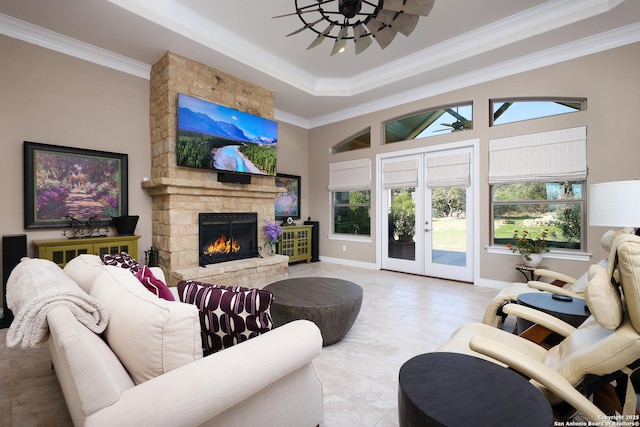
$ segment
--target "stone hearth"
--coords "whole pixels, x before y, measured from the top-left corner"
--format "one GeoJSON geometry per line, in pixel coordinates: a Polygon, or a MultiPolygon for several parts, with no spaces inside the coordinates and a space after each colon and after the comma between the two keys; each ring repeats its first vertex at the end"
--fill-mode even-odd
{"type": "Polygon", "coordinates": [[[177,127],[177,94],[182,93],[270,119],[274,119],[274,97],[272,93],[262,88],[201,64],[168,52],[151,70],[150,106],[151,152],[152,161],[151,180],[141,183],[152,199],[152,246],[158,249],[158,261],[166,276],[170,285],[176,285],[178,281],[190,279],[223,284],[261,287],[268,283],[285,278],[288,274],[288,258],[279,256],[247,259],[215,264],[207,267],[199,267],[198,214],[202,212],[256,212],[258,216],[258,243],[262,244],[262,226],[265,220],[274,221],[274,201],[279,190],[271,176],[252,175],[250,184],[221,183],[217,181],[217,172],[177,166],[176,153],[177,127]]]}
{"type": "Polygon", "coordinates": [[[288,274],[288,256],[274,255],[261,258],[252,258],[225,262],[207,265],[206,267],[193,267],[174,270],[173,275],[176,283],[181,280],[194,280],[226,286],[262,287],[267,284],[286,278],[288,274]]]}

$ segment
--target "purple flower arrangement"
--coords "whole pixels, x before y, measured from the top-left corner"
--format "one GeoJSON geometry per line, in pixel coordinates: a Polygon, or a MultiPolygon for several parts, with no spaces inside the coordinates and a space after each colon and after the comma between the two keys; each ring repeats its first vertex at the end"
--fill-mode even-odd
{"type": "Polygon", "coordinates": [[[282,228],[278,224],[265,220],[265,225],[263,226],[264,234],[267,244],[275,245],[278,241],[279,237],[282,232],[282,228]]]}

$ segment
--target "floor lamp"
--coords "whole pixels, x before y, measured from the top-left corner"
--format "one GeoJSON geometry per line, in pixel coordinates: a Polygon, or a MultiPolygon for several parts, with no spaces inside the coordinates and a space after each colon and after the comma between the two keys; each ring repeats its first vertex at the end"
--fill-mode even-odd
{"type": "Polygon", "coordinates": [[[620,181],[600,183],[591,185],[589,189],[589,226],[595,226],[622,227],[632,227],[636,229],[636,235],[640,230],[640,180],[631,180],[629,181],[620,181]]]}

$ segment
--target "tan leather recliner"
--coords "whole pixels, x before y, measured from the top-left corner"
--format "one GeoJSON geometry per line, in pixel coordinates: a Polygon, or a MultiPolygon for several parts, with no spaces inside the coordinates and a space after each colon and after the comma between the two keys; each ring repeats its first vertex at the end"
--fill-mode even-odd
{"type": "MultiPolygon", "coordinates": [[[[608,419],[603,411],[577,390],[587,375],[603,376],[621,371],[630,374],[629,366],[640,358],[640,236],[624,234],[617,237],[612,245],[613,261],[606,269],[598,265],[592,265],[589,270],[589,280],[585,288],[584,295],[592,314],[579,328],[574,328],[558,319],[541,312],[516,304],[509,304],[504,307],[506,312],[544,325],[566,337],[559,344],[547,350],[531,341],[485,324],[475,323],[462,326],[437,351],[471,354],[511,368],[525,375],[554,405],[564,401],[576,409],[587,419],[595,423],[608,419]],[[620,286],[611,282],[617,264],[620,286]]],[[[624,412],[634,414],[636,405],[635,392],[628,381],[624,412]]]]}
{"type": "MultiPolygon", "coordinates": [[[[578,278],[566,275],[562,273],[549,270],[539,269],[534,271],[534,275],[544,277],[555,281],[557,280],[566,283],[562,286],[558,286],[553,284],[540,281],[530,281],[527,283],[513,283],[502,290],[498,294],[486,308],[482,323],[499,328],[502,326],[507,314],[501,309],[507,304],[513,302],[517,302],[518,297],[521,293],[544,291],[551,293],[580,298],[584,298],[583,292],[588,279],[588,271],[578,278]]],[[[621,231],[608,230],[602,237],[601,242],[602,247],[608,252],[610,252],[612,242],[620,234],[633,232],[632,228],[621,231]]],[[[608,259],[606,258],[597,263],[606,268],[608,259]]]]}

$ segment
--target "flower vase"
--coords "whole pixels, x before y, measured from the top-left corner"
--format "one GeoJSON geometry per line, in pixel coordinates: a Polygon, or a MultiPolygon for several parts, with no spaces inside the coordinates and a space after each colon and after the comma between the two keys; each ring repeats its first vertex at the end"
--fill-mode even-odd
{"type": "Polygon", "coordinates": [[[276,254],[276,244],[270,242],[266,244],[266,251],[268,256],[272,256],[276,254]]]}
{"type": "Polygon", "coordinates": [[[531,253],[533,254],[529,254],[529,260],[527,260],[525,256],[521,257],[523,258],[523,262],[526,266],[531,267],[537,267],[541,265],[542,259],[542,254],[536,253],[531,253]]]}

